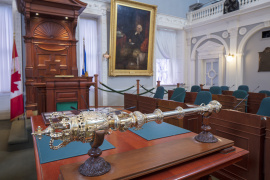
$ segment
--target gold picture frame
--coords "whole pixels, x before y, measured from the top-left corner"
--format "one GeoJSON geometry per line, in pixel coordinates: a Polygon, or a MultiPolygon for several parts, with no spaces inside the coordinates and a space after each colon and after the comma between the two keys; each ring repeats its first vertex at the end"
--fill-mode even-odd
{"type": "Polygon", "coordinates": [[[134,1],[126,0],[112,0],[111,3],[110,35],[110,51],[109,72],[109,76],[153,76],[153,62],[154,44],[156,17],[157,6],[151,5],[146,4],[134,1]]]}

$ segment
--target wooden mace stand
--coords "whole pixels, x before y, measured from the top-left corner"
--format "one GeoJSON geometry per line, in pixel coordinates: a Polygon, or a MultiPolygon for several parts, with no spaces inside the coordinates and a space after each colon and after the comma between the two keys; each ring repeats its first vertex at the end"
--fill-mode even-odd
{"type": "Polygon", "coordinates": [[[202,132],[200,132],[196,137],[195,135],[195,140],[196,140],[203,143],[214,143],[218,142],[218,139],[210,132],[211,130],[209,119],[212,113],[207,112],[202,115],[203,119],[201,128],[202,130],[202,132]]]}
{"type": "Polygon", "coordinates": [[[101,146],[104,140],[104,135],[105,137],[106,131],[104,130],[98,130],[100,131],[96,131],[94,137],[94,141],[92,142],[90,142],[91,149],[88,151],[88,155],[91,157],[85,161],[81,166],[80,164],[79,170],[80,174],[84,175],[85,176],[91,176],[89,177],[99,176],[105,174],[110,171],[111,167],[111,165],[101,157],[99,156],[102,154],[102,150],[98,148],[101,146]]]}

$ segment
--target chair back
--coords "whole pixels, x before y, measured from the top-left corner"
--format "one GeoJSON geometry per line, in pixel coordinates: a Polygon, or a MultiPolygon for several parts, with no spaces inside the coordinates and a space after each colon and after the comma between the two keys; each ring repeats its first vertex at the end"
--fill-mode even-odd
{"type": "Polygon", "coordinates": [[[243,90],[237,90],[233,92],[233,96],[237,98],[243,99],[248,95],[247,91],[243,90]]]}
{"type": "Polygon", "coordinates": [[[171,100],[179,102],[184,102],[185,96],[186,96],[186,92],[184,88],[176,88],[173,93],[170,99],[171,100]]]}
{"type": "Polygon", "coordinates": [[[196,99],[194,103],[196,105],[201,105],[203,102],[206,106],[211,100],[212,102],[212,94],[208,91],[202,91],[198,92],[196,99]]]}
{"type": "Polygon", "coordinates": [[[222,91],[228,91],[229,89],[229,87],[227,86],[221,86],[222,91]]]}
{"type": "Polygon", "coordinates": [[[263,93],[267,95],[268,96],[270,96],[270,91],[266,90],[262,90],[260,91],[259,92],[259,93],[263,93]]]}
{"type": "Polygon", "coordinates": [[[155,94],[153,98],[163,99],[164,95],[164,87],[163,86],[159,86],[159,88],[158,86],[155,94]]]}
{"type": "Polygon", "coordinates": [[[240,85],[238,88],[238,90],[243,90],[247,92],[249,92],[249,87],[246,85],[240,85]]]}
{"type": "Polygon", "coordinates": [[[200,92],[201,91],[201,87],[197,85],[193,85],[191,88],[191,92],[200,92]]]}
{"type": "Polygon", "coordinates": [[[217,86],[213,86],[209,88],[211,89],[208,91],[212,94],[217,94],[218,95],[222,94],[222,90],[221,87],[217,86]]]}
{"type": "Polygon", "coordinates": [[[265,116],[269,116],[270,118],[270,97],[266,97],[268,98],[264,98],[261,103],[260,106],[259,111],[258,109],[257,115],[265,116]]]}

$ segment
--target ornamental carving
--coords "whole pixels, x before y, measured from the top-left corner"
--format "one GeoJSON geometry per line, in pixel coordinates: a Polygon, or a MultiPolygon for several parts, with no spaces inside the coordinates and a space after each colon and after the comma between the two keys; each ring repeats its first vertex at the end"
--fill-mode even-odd
{"type": "Polygon", "coordinates": [[[228,31],[224,31],[222,34],[222,36],[224,39],[228,38],[229,34],[228,35],[228,31]]]}
{"type": "Polygon", "coordinates": [[[248,30],[244,27],[242,27],[241,29],[240,27],[239,34],[241,35],[245,35],[247,31],[248,30]]]}
{"type": "Polygon", "coordinates": [[[61,25],[59,23],[51,22],[44,22],[37,26],[35,30],[34,29],[33,37],[38,38],[54,39],[58,39],[67,40],[69,39],[69,34],[67,30],[61,25]]]}

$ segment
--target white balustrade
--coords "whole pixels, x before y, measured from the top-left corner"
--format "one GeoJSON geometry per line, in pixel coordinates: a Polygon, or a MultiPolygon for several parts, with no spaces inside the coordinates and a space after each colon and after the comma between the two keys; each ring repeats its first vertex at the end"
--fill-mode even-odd
{"type": "MultiPolygon", "coordinates": [[[[187,13],[187,18],[190,23],[196,22],[200,22],[206,20],[215,18],[223,15],[224,8],[224,4],[225,0],[223,0],[218,2],[194,11],[187,13]]],[[[264,3],[269,2],[269,0],[238,0],[239,2],[239,10],[244,9],[256,6],[264,3]]]]}

